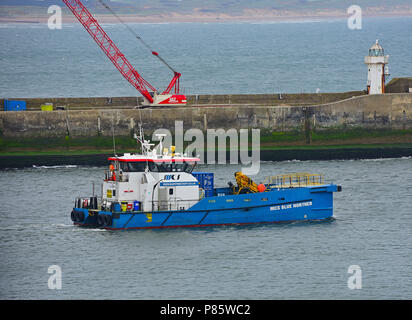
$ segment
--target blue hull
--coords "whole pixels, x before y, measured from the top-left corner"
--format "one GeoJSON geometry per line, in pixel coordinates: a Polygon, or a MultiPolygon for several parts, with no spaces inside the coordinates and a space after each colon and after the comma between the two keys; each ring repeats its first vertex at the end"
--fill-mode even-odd
{"type": "Polygon", "coordinates": [[[271,223],[292,221],[321,220],[333,217],[333,192],[340,191],[336,185],[317,186],[275,190],[262,193],[255,193],[206,197],[187,210],[181,211],[126,212],[93,211],[81,208],[74,208],[72,214],[73,220],[73,214],[82,217],[75,220],[75,224],[84,226],[95,227],[99,226],[98,215],[103,215],[106,219],[106,225],[99,224],[101,228],[113,230],[159,228],[182,227],[193,227],[238,224],[271,223]]]}

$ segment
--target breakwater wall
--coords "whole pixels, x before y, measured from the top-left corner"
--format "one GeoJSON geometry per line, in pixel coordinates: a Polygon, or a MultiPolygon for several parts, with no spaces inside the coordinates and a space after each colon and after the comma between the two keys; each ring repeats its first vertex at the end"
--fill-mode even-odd
{"type": "MultiPolygon", "coordinates": [[[[187,106],[206,105],[268,105],[306,105],[321,104],[339,101],[355,96],[365,95],[363,91],[352,91],[354,92],[332,93],[321,93],[315,94],[311,93],[291,94],[244,94],[222,95],[187,95],[187,106]]],[[[66,110],[110,109],[129,109],[143,104],[143,99],[140,97],[98,97],[76,98],[8,98],[11,100],[25,100],[27,105],[27,110],[36,111],[41,109],[41,105],[47,103],[52,103],[55,109],[62,106],[66,110]]],[[[4,105],[4,99],[0,99],[0,105],[4,105]]]]}
{"type": "Polygon", "coordinates": [[[147,108],[143,109],[125,108],[99,108],[84,110],[69,110],[8,112],[0,112],[0,134],[3,139],[11,138],[18,139],[80,137],[112,136],[113,129],[116,136],[129,136],[138,131],[138,124],[141,118],[144,124],[145,132],[149,134],[160,128],[167,129],[174,133],[176,119],[183,121],[184,129],[195,128],[202,130],[222,128],[226,130],[232,128],[238,129],[257,128],[280,132],[322,130],[337,128],[412,129],[412,94],[406,93],[395,93],[380,95],[354,95],[344,100],[332,102],[296,105],[279,104],[275,101],[270,105],[256,103],[246,103],[237,105],[229,104],[222,106],[216,101],[214,106],[210,97],[208,105],[196,105],[174,108],[147,108]]]}
{"type": "Polygon", "coordinates": [[[412,93],[412,77],[407,77],[409,78],[393,78],[385,87],[385,92],[388,93],[412,93]]]}

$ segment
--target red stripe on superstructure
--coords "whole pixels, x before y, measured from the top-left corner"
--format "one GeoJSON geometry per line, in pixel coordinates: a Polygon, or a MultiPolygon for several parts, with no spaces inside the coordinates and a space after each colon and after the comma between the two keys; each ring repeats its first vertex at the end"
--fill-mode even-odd
{"type": "Polygon", "coordinates": [[[109,161],[131,162],[147,162],[145,161],[152,162],[193,162],[200,161],[200,159],[199,158],[195,158],[177,159],[128,159],[112,158],[108,158],[109,161]]]}

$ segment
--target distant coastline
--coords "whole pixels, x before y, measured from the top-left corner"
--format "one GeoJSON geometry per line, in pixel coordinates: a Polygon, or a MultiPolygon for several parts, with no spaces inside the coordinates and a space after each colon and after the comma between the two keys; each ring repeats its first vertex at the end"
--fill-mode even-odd
{"type": "MultiPolygon", "coordinates": [[[[337,19],[344,19],[348,17],[345,11],[337,10],[328,10],[311,12],[291,11],[268,11],[253,9],[246,9],[242,15],[232,15],[224,13],[213,12],[207,13],[196,12],[184,14],[175,12],[152,15],[130,14],[119,14],[123,21],[130,23],[173,23],[196,22],[289,22],[300,21],[304,22],[311,21],[337,19]]],[[[47,23],[50,16],[46,12],[43,14],[39,13],[15,14],[4,14],[4,10],[2,15],[0,15],[0,23],[47,23]]],[[[365,10],[363,18],[374,17],[412,17],[412,6],[402,10],[397,9],[388,11],[374,10],[365,10]]],[[[109,14],[102,14],[96,13],[95,16],[100,23],[118,23],[119,21],[113,16],[109,14]]],[[[66,9],[63,13],[63,23],[77,23],[76,18],[69,13],[66,9]]]]}

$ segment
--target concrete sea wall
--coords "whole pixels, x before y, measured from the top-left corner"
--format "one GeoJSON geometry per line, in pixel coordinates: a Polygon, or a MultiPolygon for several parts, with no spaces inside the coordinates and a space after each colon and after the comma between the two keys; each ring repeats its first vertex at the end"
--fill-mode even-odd
{"type": "MultiPolygon", "coordinates": [[[[188,106],[199,105],[258,105],[302,105],[321,104],[343,100],[355,96],[359,96],[365,93],[361,91],[353,91],[355,92],[332,93],[322,93],[314,94],[310,93],[294,94],[244,94],[222,95],[191,95],[187,96],[188,106]]],[[[98,97],[76,98],[8,98],[11,100],[25,100],[27,105],[27,110],[40,110],[43,103],[52,103],[55,109],[58,107],[63,107],[67,110],[75,110],[124,108],[129,109],[143,104],[143,99],[140,97],[98,97]]],[[[4,105],[4,99],[0,99],[0,105],[4,105]]]]}
{"type": "Polygon", "coordinates": [[[393,79],[386,85],[385,90],[386,93],[412,93],[412,78],[410,77],[408,78],[395,78],[393,79]]]}
{"type": "Polygon", "coordinates": [[[312,118],[313,125],[320,129],[343,126],[346,127],[356,127],[386,129],[412,129],[412,94],[404,93],[397,93],[395,94],[371,95],[358,97],[323,105],[309,107],[312,118]]]}
{"type": "MultiPolygon", "coordinates": [[[[142,119],[146,133],[150,134],[155,130],[161,128],[167,129],[173,132],[175,127],[175,120],[183,121],[184,129],[195,128],[202,130],[222,128],[226,130],[232,128],[239,129],[256,128],[282,132],[295,131],[321,130],[339,128],[408,129],[412,129],[412,94],[404,93],[393,93],[395,94],[353,96],[341,101],[315,104],[293,105],[284,105],[276,103],[269,105],[254,103],[238,105],[215,105],[194,105],[176,108],[154,108],[138,109],[130,108],[106,109],[70,110],[10,112],[0,112],[0,133],[2,138],[30,139],[35,138],[59,138],[68,136],[72,138],[81,137],[112,136],[113,129],[116,136],[130,136],[138,130],[138,122],[142,119]]],[[[198,100],[212,103],[214,98],[198,98],[198,100]]],[[[219,102],[225,99],[221,96],[219,102]]]]}

